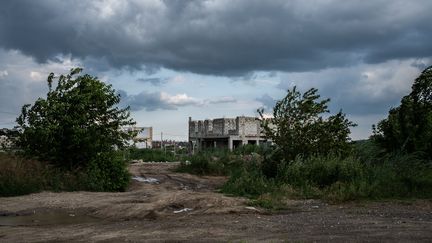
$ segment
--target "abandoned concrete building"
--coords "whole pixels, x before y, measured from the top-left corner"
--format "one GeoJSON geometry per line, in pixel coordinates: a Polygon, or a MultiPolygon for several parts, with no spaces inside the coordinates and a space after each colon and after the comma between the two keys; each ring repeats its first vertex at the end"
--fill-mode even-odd
{"type": "Polygon", "coordinates": [[[189,142],[192,149],[211,148],[227,148],[231,150],[243,145],[250,144],[258,144],[267,142],[267,140],[263,133],[260,120],[254,117],[239,116],[235,118],[222,118],[210,120],[211,119],[201,120],[193,120],[189,116],[189,142]]]}

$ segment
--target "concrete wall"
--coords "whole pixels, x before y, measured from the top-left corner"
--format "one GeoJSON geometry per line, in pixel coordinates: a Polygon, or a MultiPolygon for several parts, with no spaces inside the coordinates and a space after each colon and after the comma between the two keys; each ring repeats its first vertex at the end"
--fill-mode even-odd
{"type": "Polygon", "coordinates": [[[234,118],[220,118],[211,120],[195,121],[189,118],[189,141],[192,154],[193,152],[205,148],[227,148],[231,150],[243,145],[250,144],[256,144],[256,145],[269,142],[263,133],[263,129],[261,127],[261,121],[253,117],[247,117],[242,116],[234,118]]]}
{"type": "Polygon", "coordinates": [[[204,121],[204,123],[205,135],[208,136],[213,134],[213,121],[208,119],[204,121]]]}
{"type": "Polygon", "coordinates": [[[198,121],[194,121],[190,120],[189,123],[189,136],[191,137],[195,137],[195,134],[199,133],[198,132],[198,121]]]}
{"type": "Polygon", "coordinates": [[[235,134],[237,133],[236,127],[237,127],[236,119],[224,119],[224,135],[235,134]]]}
{"type": "Polygon", "coordinates": [[[253,117],[248,117],[240,116],[242,117],[230,118],[221,118],[210,120],[209,119],[202,121],[195,121],[190,118],[189,123],[189,137],[207,137],[234,136],[262,136],[261,131],[260,125],[260,121],[253,117]]]}
{"type": "Polygon", "coordinates": [[[224,120],[223,118],[221,119],[214,119],[213,122],[213,135],[218,135],[220,136],[224,134],[224,120]]]}
{"type": "Polygon", "coordinates": [[[237,117],[237,129],[238,135],[249,136],[258,136],[260,129],[260,121],[255,119],[254,117],[237,117]]]}

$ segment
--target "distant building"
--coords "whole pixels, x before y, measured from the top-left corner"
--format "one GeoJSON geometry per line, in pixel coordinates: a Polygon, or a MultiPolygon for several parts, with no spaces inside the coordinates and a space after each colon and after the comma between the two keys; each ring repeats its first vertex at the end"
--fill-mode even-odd
{"type": "Polygon", "coordinates": [[[161,149],[162,147],[162,142],[160,141],[152,141],[152,148],[155,149],[161,149]]]}
{"type": "Polygon", "coordinates": [[[4,151],[3,150],[11,148],[13,144],[11,140],[6,136],[4,135],[0,135],[0,151],[4,151]]]}
{"type": "Polygon", "coordinates": [[[15,129],[11,129],[4,128],[0,129],[0,151],[2,151],[12,149],[16,147],[15,143],[17,138],[19,134],[17,130],[15,129]]]}
{"type": "Polygon", "coordinates": [[[239,116],[235,118],[222,118],[210,120],[211,119],[201,120],[193,120],[190,116],[189,121],[189,141],[191,149],[212,148],[227,148],[231,150],[243,145],[250,144],[258,145],[267,142],[267,139],[264,135],[261,126],[261,122],[258,118],[252,117],[239,116]]]}
{"type": "Polygon", "coordinates": [[[137,131],[138,133],[130,142],[129,140],[129,144],[138,148],[152,148],[153,140],[153,128],[151,127],[142,127],[133,126],[129,127],[123,127],[124,131],[137,131]]]}

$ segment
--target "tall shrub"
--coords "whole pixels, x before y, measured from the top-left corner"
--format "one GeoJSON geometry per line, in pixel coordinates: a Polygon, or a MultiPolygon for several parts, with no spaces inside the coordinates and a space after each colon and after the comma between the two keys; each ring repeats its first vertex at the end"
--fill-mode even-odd
{"type": "MultiPolygon", "coordinates": [[[[100,175],[106,175],[106,183],[118,183],[123,184],[124,177],[127,172],[122,165],[112,162],[114,158],[105,155],[111,154],[115,146],[123,147],[132,134],[121,130],[122,126],[135,124],[131,118],[128,109],[121,109],[117,107],[120,97],[112,87],[87,74],[79,75],[81,68],[76,68],[66,75],[61,75],[57,78],[51,73],[48,77],[48,92],[46,98],[40,98],[32,105],[28,104],[23,106],[21,115],[17,118],[18,128],[20,134],[18,144],[27,155],[33,156],[67,170],[94,171],[96,165],[98,174],[95,178],[100,178],[100,175]],[[108,168],[105,164],[114,166],[118,164],[119,169],[108,168]],[[59,79],[57,85],[53,87],[54,79],[59,79]]],[[[108,185],[109,190],[116,188],[108,185]]]]}
{"type": "Polygon", "coordinates": [[[379,122],[378,125],[373,127],[373,138],[378,144],[389,152],[407,152],[405,153],[422,152],[430,159],[432,159],[432,65],[424,70],[414,82],[412,86],[412,90],[410,94],[402,98],[400,106],[391,109],[387,118],[379,122]]]}
{"type": "Polygon", "coordinates": [[[258,110],[263,121],[263,126],[266,136],[271,139],[277,145],[277,151],[273,154],[272,159],[268,160],[264,165],[264,171],[266,175],[274,176],[278,164],[284,160],[289,162],[300,156],[306,158],[315,155],[321,155],[334,154],[347,155],[350,149],[349,141],[350,127],[357,125],[349,121],[341,111],[326,118],[322,116],[329,113],[328,106],[330,99],[326,99],[320,100],[320,96],[317,89],[313,88],[302,94],[295,87],[291,90],[288,90],[287,96],[277,102],[273,110],[273,118],[269,119],[264,119],[264,110],[258,110]]]}

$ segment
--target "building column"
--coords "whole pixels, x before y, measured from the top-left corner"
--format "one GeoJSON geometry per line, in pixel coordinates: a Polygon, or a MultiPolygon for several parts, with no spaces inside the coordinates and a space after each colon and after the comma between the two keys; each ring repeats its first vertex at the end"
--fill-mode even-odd
{"type": "Polygon", "coordinates": [[[259,146],[260,140],[258,138],[256,141],[256,145],[259,146]]]}
{"type": "Polygon", "coordinates": [[[228,139],[228,147],[231,152],[233,149],[233,140],[230,136],[228,139]]]}
{"type": "Polygon", "coordinates": [[[214,144],[214,148],[217,148],[217,141],[215,139],[214,144]]]}
{"type": "Polygon", "coordinates": [[[192,142],[189,138],[189,154],[194,154],[194,145],[193,140],[192,142]]]}

